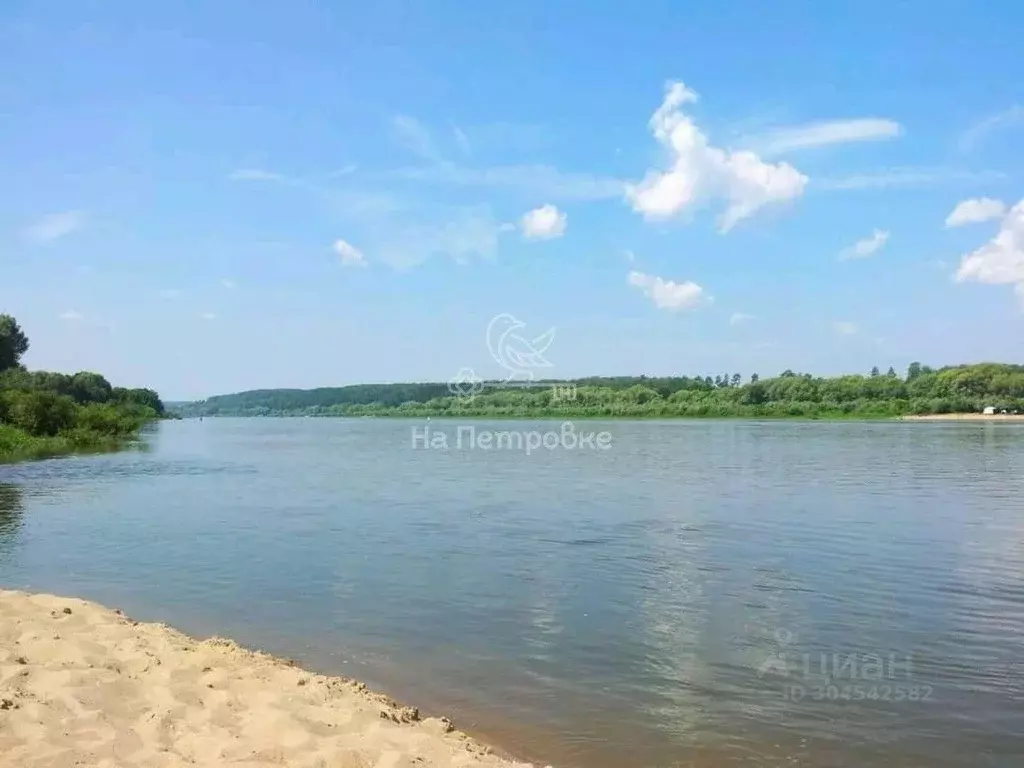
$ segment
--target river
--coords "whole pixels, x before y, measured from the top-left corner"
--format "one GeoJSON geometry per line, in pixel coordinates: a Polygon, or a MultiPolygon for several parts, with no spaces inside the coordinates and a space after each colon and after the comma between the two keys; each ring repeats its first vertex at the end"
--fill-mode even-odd
{"type": "Polygon", "coordinates": [[[319,671],[357,677],[426,709],[451,715],[457,725],[520,756],[565,768],[661,768],[695,766],[950,768],[1024,766],[1024,427],[1014,424],[700,421],[577,422],[567,438],[560,422],[467,422],[324,419],[210,419],[160,423],[148,437],[145,450],[0,466],[0,585],[86,597],[197,634],[220,634],[297,660],[319,671]]]}

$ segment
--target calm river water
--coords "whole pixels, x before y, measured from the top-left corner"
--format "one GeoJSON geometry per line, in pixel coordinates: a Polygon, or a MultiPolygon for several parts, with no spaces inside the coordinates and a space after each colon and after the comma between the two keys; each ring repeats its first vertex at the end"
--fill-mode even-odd
{"type": "MultiPolygon", "coordinates": [[[[936,423],[578,422],[577,430],[610,432],[609,448],[516,450],[458,446],[456,424],[433,420],[429,449],[412,436],[426,421],[319,419],[208,419],[160,424],[144,451],[0,466],[0,585],[82,596],[197,634],[220,634],[294,658],[317,670],[361,678],[527,758],[566,768],[666,768],[670,766],[947,767],[1024,767],[1024,427],[1002,424],[936,423]]],[[[474,430],[558,431],[559,422],[479,422],[474,430]]]]}

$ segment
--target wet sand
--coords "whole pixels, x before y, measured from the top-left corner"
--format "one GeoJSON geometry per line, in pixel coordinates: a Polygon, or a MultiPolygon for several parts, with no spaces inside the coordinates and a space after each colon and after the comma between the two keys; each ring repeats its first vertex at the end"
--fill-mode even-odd
{"type": "Polygon", "coordinates": [[[0,766],[24,768],[83,765],[98,768],[129,766],[172,768],[180,766],[288,766],[292,768],[511,768],[525,764],[510,762],[457,730],[446,718],[422,717],[415,708],[405,707],[351,679],[310,674],[288,661],[242,648],[231,641],[216,637],[200,641],[161,624],[139,623],[116,611],[83,600],[0,590],[0,766]]]}

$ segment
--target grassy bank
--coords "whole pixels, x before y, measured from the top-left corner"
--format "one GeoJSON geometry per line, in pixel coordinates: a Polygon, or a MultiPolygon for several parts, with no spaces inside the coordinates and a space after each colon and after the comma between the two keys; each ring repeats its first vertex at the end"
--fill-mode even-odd
{"type": "Polygon", "coordinates": [[[122,437],[82,430],[51,436],[33,436],[23,430],[4,424],[0,424],[0,464],[61,456],[76,453],[97,453],[117,450],[126,446],[133,441],[134,437],[122,437]]]}

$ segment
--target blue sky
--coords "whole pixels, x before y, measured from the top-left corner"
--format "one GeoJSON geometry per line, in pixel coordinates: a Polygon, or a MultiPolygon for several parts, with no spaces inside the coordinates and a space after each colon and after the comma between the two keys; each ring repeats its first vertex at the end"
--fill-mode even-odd
{"type": "Polygon", "coordinates": [[[550,375],[774,373],[790,368],[826,374],[922,362],[1022,361],[1024,346],[1024,89],[1019,78],[1024,9],[1009,2],[791,2],[763,9],[747,2],[519,3],[125,2],[7,2],[1,11],[0,168],[0,310],[14,313],[31,338],[30,368],[101,371],[118,384],[155,386],[169,400],[251,388],[407,380],[446,380],[462,367],[497,376],[484,339],[490,317],[509,312],[538,334],[554,326],[550,375]]]}

